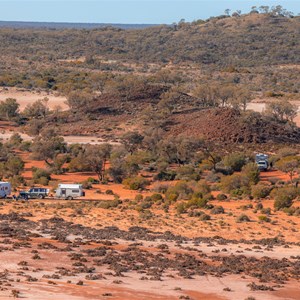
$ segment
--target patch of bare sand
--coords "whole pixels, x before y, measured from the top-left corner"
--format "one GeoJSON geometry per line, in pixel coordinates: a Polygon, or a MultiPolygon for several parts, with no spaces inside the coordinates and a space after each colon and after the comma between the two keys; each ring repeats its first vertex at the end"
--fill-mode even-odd
{"type": "Polygon", "coordinates": [[[20,110],[23,111],[26,106],[38,100],[45,98],[45,97],[49,99],[48,103],[48,107],[52,110],[57,108],[59,105],[62,110],[67,110],[68,108],[67,104],[65,103],[67,99],[63,96],[48,92],[44,91],[30,91],[30,90],[14,88],[8,87],[9,88],[4,88],[0,89],[0,101],[2,101],[8,98],[15,98],[20,105],[20,110]]]}
{"type": "MultiPolygon", "coordinates": [[[[260,98],[252,100],[249,104],[248,102],[247,108],[248,110],[252,110],[261,113],[265,111],[266,107],[266,103],[268,103],[274,101],[274,99],[272,98],[260,98]]],[[[298,107],[298,111],[297,115],[294,120],[294,121],[299,128],[300,126],[300,100],[291,100],[293,101],[288,101],[292,104],[297,106],[298,107]]]]}
{"type": "MultiPolygon", "coordinates": [[[[74,135],[71,135],[67,136],[63,136],[64,139],[66,143],[71,144],[84,144],[97,145],[109,142],[112,145],[117,145],[121,144],[119,142],[107,141],[97,136],[86,136],[80,135],[78,136],[74,135]]],[[[24,141],[32,141],[33,137],[23,133],[18,132],[17,128],[15,127],[9,127],[5,128],[0,126],[0,139],[4,141],[8,141],[15,132],[19,133],[21,137],[24,141]]]]}

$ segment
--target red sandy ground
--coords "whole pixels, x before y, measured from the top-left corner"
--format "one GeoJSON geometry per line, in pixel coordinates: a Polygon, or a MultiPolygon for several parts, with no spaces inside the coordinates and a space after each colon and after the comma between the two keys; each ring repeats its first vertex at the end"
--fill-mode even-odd
{"type": "MultiPolygon", "coordinates": [[[[255,213],[252,209],[246,209],[242,207],[249,204],[255,205],[255,201],[245,200],[218,201],[213,199],[212,204],[224,206],[225,214],[213,215],[210,221],[204,222],[195,217],[188,217],[184,214],[178,216],[174,208],[167,213],[160,209],[152,209],[154,216],[148,220],[143,220],[135,209],[122,210],[118,208],[108,210],[97,207],[89,206],[90,201],[80,200],[69,201],[48,199],[50,200],[32,200],[27,203],[6,202],[4,206],[0,206],[0,213],[2,214],[14,211],[18,213],[31,213],[32,217],[27,218],[36,221],[56,216],[75,223],[90,227],[99,228],[113,225],[125,230],[132,226],[140,226],[162,232],[169,230],[173,233],[192,238],[197,236],[206,237],[220,236],[224,238],[238,240],[243,239],[250,240],[277,237],[283,238],[289,242],[300,242],[300,217],[290,216],[282,212],[273,212],[273,200],[262,200],[264,207],[272,209],[271,220],[276,221],[276,225],[269,223],[262,223],[258,221],[259,212],[255,213]],[[243,213],[247,214],[252,221],[248,223],[237,223],[236,218],[243,213]],[[81,210],[80,215],[77,210],[81,210]]],[[[242,300],[249,296],[254,296],[256,300],[275,300],[286,299],[299,300],[300,291],[299,282],[289,282],[285,287],[274,292],[249,292],[247,284],[254,280],[249,278],[243,279],[237,275],[226,276],[221,279],[209,276],[192,280],[167,279],[161,282],[146,282],[138,280],[135,274],[130,273],[128,277],[122,278],[123,284],[117,286],[112,283],[113,279],[105,281],[86,281],[83,277],[84,285],[80,286],[74,284],[79,280],[80,276],[68,283],[64,280],[55,280],[57,285],[48,284],[48,279],[42,279],[37,282],[22,282],[17,286],[23,296],[30,299],[68,299],[72,300],[93,299],[131,299],[135,300],[142,299],[156,300],[165,299],[178,299],[182,295],[201,300],[242,300]],[[224,292],[223,287],[230,287],[234,292],[224,292]],[[113,297],[101,296],[106,292],[112,293],[113,297]],[[175,289],[180,286],[181,292],[175,289]]],[[[127,190],[121,185],[109,183],[105,185],[101,184],[94,185],[92,189],[87,191],[86,199],[97,200],[112,200],[114,196],[105,194],[106,190],[111,189],[123,199],[133,199],[138,192],[127,190]]],[[[40,275],[52,271],[58,265],[70,265],[69,258],[64,255],[49,251],[39,250],[42,260],[29,262],[32,269],[39,267],[45,270],[40,275]]],[[[229,247],[234,253],[242,248],[245,255],[268,256],[280,259],[286,257],[299,255],[300,251],[299,247],[293,247],[289,249],[278,247],[271,252],[255,253],[246,251],[247,245],[235,244],[229,247]]],[[[16,272],[18,268],[17,263],[30,254],[23,249],[12,252],[0,251],[1,268],[16,272]]],[[[81,182],[90,177],[98,178],[92,173],[69,173],[61,175],[53,175],[53,180],[59,182],[81,182]]],[[[45,168],[44,162],[30,160],[28,156],[23,154],[22,157],[25,161],[25,171],[23,175],[29,181],[32,177],[31,167],[45,168]]],[[[275,170],[261,174],[261,180],[266,181],[270,178],[275,177],[287,181],[287,175],[279,171],[275,170]]],[[[209,253],[214,250],[218,250],[220,246],[212,247],[202,245],[202,251],[209,253]]],[[[0,298],[5,299],[12,299],[6,292],[0,292],[0,298]]],[[[152,191],[146,191],[143,195],[152,195],[152,191]]],[[[41,240],[36,239],[35,244],[40,243],[41,240]]],[[[298,201],[295,206],[300,206],[298,201]]]]}

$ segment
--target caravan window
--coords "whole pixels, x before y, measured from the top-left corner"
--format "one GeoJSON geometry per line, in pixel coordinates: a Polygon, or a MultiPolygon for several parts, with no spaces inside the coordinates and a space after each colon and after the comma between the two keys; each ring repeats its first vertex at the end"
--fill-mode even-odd
{"type": "Polygon", "coordinates": [[[72,193],[79,193],[79,190],[78,189],[74,190],[76,189],[72,190],[72,193]]]}

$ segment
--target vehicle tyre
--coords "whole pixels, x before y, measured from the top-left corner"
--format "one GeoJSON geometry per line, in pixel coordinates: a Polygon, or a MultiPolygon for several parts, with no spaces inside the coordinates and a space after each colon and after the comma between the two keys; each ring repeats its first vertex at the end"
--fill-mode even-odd
{"type": "Polygon", "coordinates": [[[65,199],[69,200],[73,200],[73,197],[71,196],[69,196],[65,199]]]}
{"type": "Polygon", "coordinates": [[[44,196],[43,195],[39,195],[38,198],[40,199],[44,199],[44,196]]]}

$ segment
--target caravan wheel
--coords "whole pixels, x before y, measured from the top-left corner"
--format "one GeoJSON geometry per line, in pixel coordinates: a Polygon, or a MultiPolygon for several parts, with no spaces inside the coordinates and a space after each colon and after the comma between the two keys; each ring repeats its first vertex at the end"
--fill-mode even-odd
{"type": "Polygon", "coordinates": [[[71,196],[69,196],[65,199],[69,200],[73,200],[73,197],[71,196]]]}

